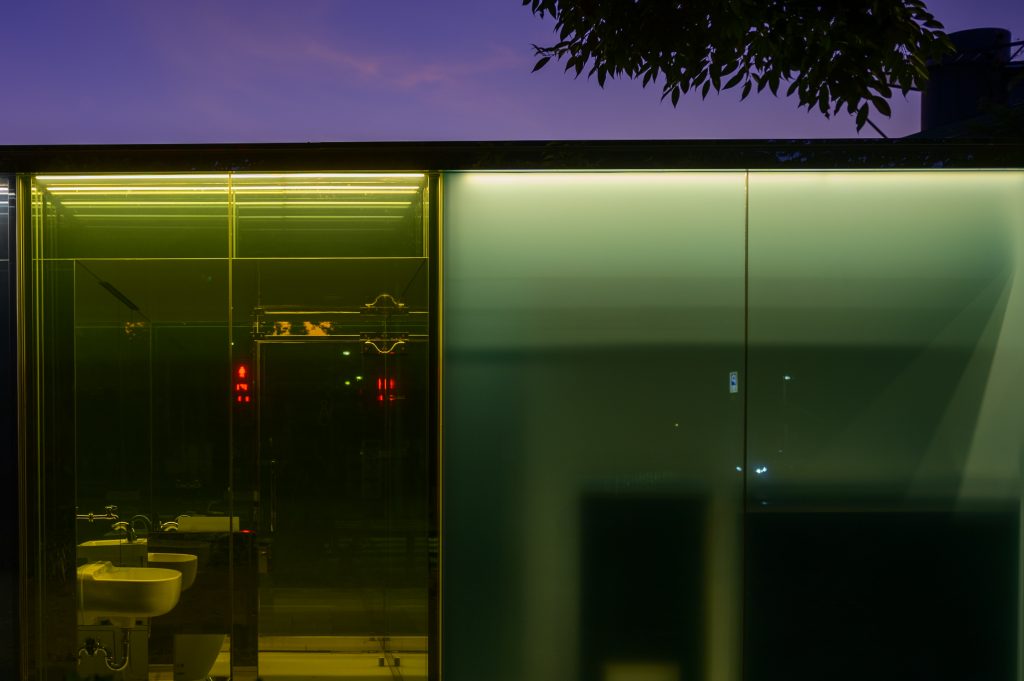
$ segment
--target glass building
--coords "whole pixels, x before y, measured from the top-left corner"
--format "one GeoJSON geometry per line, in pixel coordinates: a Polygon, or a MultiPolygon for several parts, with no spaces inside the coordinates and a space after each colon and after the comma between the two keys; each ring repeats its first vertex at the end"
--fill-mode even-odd
{"type": "Polygon", "coordinates": [[[1011,681],[1024,673],[1021,508],[1024,425],[1024,177],[1024,148],[1019,143],[938,145],[900,142],[730,142],[484,143],[0,148],[3,314],[3,470],[7,551],[0,586],[0,676],[35,681],[94,679],[149,681],[349,679],[677,681],[761,681],[845,678],[1011,681]]]}

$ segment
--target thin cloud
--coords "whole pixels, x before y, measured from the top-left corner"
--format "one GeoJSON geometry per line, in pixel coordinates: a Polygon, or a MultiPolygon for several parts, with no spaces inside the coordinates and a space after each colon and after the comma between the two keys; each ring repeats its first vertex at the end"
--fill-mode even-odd
{"type": "Polygon", "coordinates": [[[411,89],[423,86],[457,86],[465,81],[482,75],[495,74],[511,70],[518,70],[529,67],[530,60],[506,48],[494,48],[489,55],[482,59],[424,61],[408,56],[374,57],[362,54],[358,55],[322,42],[313,41],[306,45],[305,56],[331,68],[341,70],[384,85],[404,89],[411,89]]]}
{"type": "Polygon", "coordinates": [[[317,42],[311,42],[306,45],[305,53],[308,58],[332,67],[355,73],[365,78],[376,78],[381,74],[382,66],[380,60],[369,58],[363,55],[356,55],[332,46],[317,42]]]}

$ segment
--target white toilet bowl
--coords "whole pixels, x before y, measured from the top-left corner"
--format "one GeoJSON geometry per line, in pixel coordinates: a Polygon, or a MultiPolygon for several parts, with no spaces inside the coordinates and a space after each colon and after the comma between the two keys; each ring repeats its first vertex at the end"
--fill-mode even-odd
{"type": "Polygon", "coordinates": [[[224,634],[177,634],[174,638],[174,681],[207,681],[226,638],[224,634]]]}

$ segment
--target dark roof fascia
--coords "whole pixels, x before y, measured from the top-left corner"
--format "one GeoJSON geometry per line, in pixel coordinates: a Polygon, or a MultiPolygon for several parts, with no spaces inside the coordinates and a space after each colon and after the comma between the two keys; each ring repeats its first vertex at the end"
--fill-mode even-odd
{"type": "Polygon", "coordinates": [[[777,140],[425,142],[362,142],[340,143],[122,145],[0,146],[0,173],[91,172],[193,172],[333,170],[420,170],[425,171],[563,169],[835,169],[1024,168],[1024,142],[1017,140],[896,140],[777,140]]]}

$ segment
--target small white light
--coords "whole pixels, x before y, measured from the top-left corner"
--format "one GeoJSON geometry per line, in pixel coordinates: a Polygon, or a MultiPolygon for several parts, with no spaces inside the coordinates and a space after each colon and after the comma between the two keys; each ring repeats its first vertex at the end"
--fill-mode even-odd
{"type": "Polygon", "coordinates": [[[344,356],[350,356],[350,351],[346,350],[342,352],[343,357],[344,356]]]}
{"type": "Polygon", "coordinates": [[[677,427],[678,428],[680,424],[678,423],[674,423],[674,427],[677,427]]]}
{"type": "Polygon", "coordinates": [[[736,471],[742,471],[742,467],[738,466],[736,466],[736,471]]]}
{"type": "Polygon", "coordinates": [[[783,376],[785,381],[789,381],[792,380],[790,375],[787,374],[783,376]]]}

